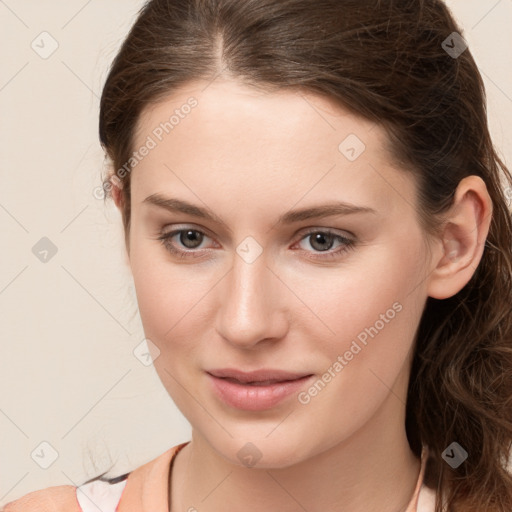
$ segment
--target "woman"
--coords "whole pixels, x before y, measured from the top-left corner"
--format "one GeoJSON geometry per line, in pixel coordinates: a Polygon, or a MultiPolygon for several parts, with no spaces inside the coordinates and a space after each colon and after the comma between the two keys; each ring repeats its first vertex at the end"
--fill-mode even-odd
{"type": "Polygon", "coordinates": [[[512,478],[506,467],[512,440],[512,222],[506,199],[512,177],[495,152],[487,126],[484,89],[478,69],[456,23],[442,1],[270,0],[152,0],[145,5],[113,64],[101,97],[100,139],[113,166],[103,186],[122,214],[126,245],[145,333],[159,378],[192,426],[192,438],[128,474],[112,479],[97,478],[79,487],[63,486],[34,492],[6,506],[6,512],[51,510],[120,512],[308,510],[381,511],[508,511],[512,509],[512,478]]]}

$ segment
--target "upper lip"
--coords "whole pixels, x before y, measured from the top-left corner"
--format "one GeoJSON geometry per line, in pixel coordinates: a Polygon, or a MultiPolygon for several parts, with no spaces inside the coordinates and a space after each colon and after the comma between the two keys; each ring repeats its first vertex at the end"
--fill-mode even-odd
{"type": "Polygon", "coordinates": [[[243,383],[250,382],[258,382],[273,381],[277,382],[294,380],[308,376],[313,374],[289,372],[277,369],[262,369],[246,372],[231,368],[224,368],[222,369],[214,369],[206,371],[211,375],[220,378],[231,378],[243,383]]]}

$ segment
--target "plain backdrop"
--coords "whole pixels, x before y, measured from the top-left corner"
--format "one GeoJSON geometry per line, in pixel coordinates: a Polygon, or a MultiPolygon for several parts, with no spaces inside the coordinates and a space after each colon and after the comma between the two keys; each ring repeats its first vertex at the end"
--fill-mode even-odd
{"type": "MultiPolygon", "coordinates": [[[[142,354],[144,334],[137,310],[133,285],[125,257],[120,215],[113,205],[97,198],[104,161],[97,134],[99,99],[108,67],[143,3],[139,0],[60,0],[0,0],[0,45],[2,53],[0,72],[0,228],[2,249],[0,259],[0,506],[36,489],[63,484],[76,485],[109,469],[111,477],[133,469],[174,445],[190,438],[190,427],[169,398],[151,365],[145,366],[142,354]]],[[[464,30],[464,35],[486,82],[490,127],[496,145],[510,168],[512,156],[512,0],[452,0],[448,3],[464,30]]]]}

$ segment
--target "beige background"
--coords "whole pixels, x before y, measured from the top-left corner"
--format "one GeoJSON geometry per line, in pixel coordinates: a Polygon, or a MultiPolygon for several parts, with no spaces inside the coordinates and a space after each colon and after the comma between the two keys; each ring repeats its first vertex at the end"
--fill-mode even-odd
{"type": "MultiPolygon", "coordinates": [[[[0,2],[2,65],[0,69],[1,147],[0,164],[0,230],[2,237],[0,276],[0,506],[30,491],[52,485],[77,484],[108,469],[113,463],[112,475],[129,470],[149,460],[173,445],[190,438],[190,427],[165,392],[151,365],[145,366],[133,353],[144,338],[128,267],[125,262],[120,217],[114,207],[95,197],[93,191],[100,183],[103,156],[96,136],[99,99],[107,68],[143,2],[139,0],[70,0],[66,1],[8,0],[0,2]],[[58,251],[43,264],[31,250],[44,236],[51,240],[58,251]],[[50,57],[42,58],[39,53],[51,50],[53,44],[59,47],[50,57]]],[[[512,0],[450,0],[449,4],[460,23],[487,85],[489,116],[495,143],[510,166],[512,162],[512,0]]]]}

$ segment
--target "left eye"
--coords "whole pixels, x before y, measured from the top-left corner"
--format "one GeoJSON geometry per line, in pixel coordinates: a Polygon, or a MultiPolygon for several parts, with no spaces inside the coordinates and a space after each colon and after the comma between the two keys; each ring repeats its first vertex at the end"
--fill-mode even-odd
{"type": "MultiPolygon", "coordinates": [[[[194,229],[181,229],[166,233],[161,233],[158,238],[168,251],[183,258],[186,257],[199,257],[194,254],[196,249],[201,249],[201,245],[204,240],[210,238],[204,232],[194,229]],[[178,236],[179,246],[172,240],[178,236]]],[[[324,255],[320,255],[314,257],[334,257],[354,246],[354,241],[339,234],[326,230],[320,230],[318,229],[304,234],[297,244],[302,245],[304,241],[310,239],[309,245],[318,253],[327,253],[324,255]],[[330,251],[337,240],[340,246],[336,251],[330,251]]],[[[307,248],[301,247],[301,249],[310,252],[307,248]]]]}
{"type": "Polygon", "coordinates": [[[348,239],[339,235],[329,232],[318,231],[314,231],[307,234],[300,241],[309,240],[310,245],[317,251],[324,252],[330,250],[336,240],[346,245],[350,243],[348,239]]]}
{"type": "Polygon", "coordinates": [[[193,230],[189,229],[187,230],[174,231],[174,236],[179,233],[179,241],[188,249],[197,249],[203,240],[206,235],[198,230],[193,230]]]}

